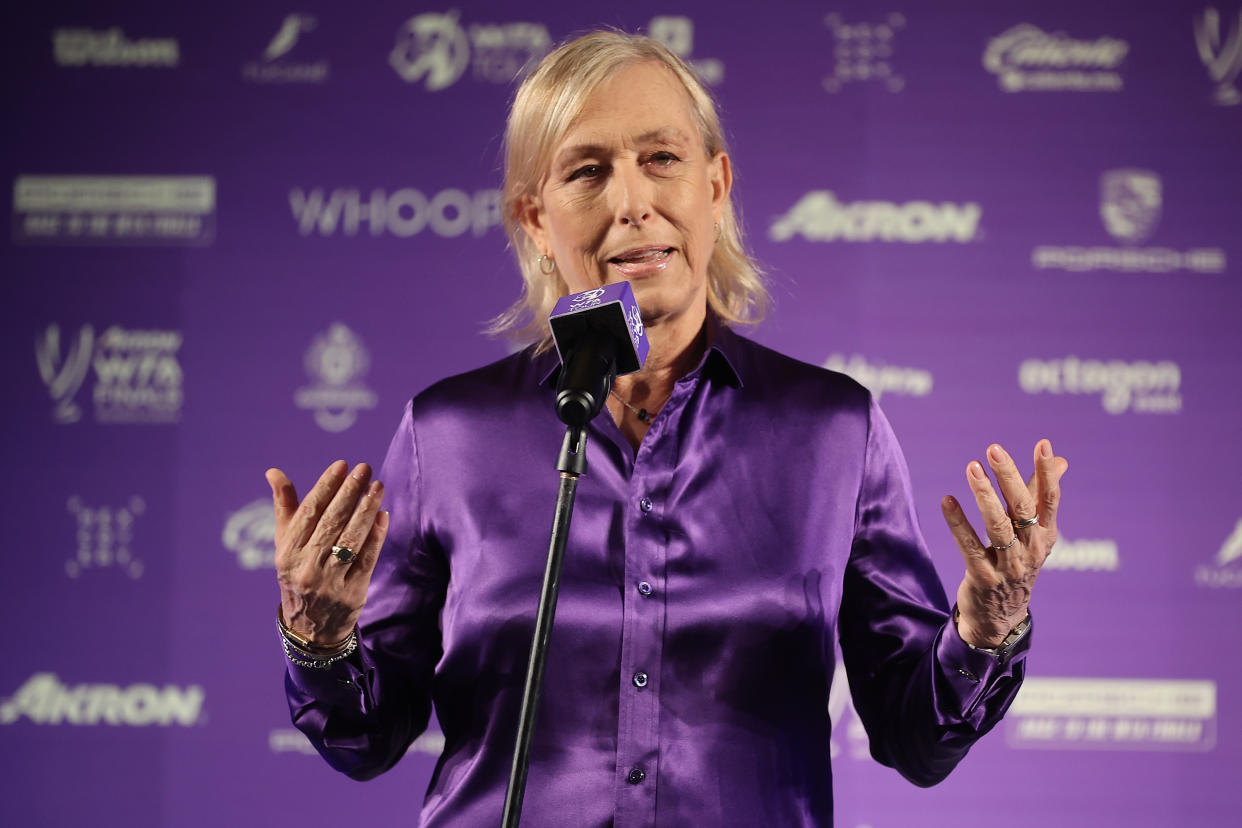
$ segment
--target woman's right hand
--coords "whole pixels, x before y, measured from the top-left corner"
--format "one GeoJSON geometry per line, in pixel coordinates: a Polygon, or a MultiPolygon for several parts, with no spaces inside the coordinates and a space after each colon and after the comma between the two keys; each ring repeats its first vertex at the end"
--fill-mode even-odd
{"type": "Polygon", "coordinates": [[[348,638],[365,603],[370,579],[389,526],[389,513],[380,511],[384,493],[382,482],[370,481],[371,469],[367,463],[358,463],[351,472],[344,460],[330,465],[300,505],[295,488],[283,471],[273,467],[264,473],[273,493],[275,520],[275,562],[281,594],[281,607],[285,624],[293,632],[323,647],[348,638]],[[349,547],[356,556],[346,564],[333,554],[333,546],[349,547]]]}

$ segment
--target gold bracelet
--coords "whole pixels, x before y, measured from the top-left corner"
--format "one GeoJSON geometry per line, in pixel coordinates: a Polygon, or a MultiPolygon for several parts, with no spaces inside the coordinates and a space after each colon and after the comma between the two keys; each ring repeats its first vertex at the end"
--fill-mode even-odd
{"type": "Polygon", "coordinates": [[[278,626],[282,636],[299,650],[306,651],[306,655],[313,657],[317,654],[328,655],[333,655],[344,649],[354,635],[353,630],[343,639],[335,643],[326,645],[316,643],[297,634],[288,627],[283,618],[283,606],[278,603],[277,614],[278,626]]]}

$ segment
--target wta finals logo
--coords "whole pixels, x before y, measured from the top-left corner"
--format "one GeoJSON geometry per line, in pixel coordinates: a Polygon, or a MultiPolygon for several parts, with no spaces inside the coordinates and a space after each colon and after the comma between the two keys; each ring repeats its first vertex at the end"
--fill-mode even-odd
{"type": "Polygon", "coordinates": [[[374,409],[377,403],[377,395],[361,381],[369,368],[369,356],[360,339],[345,325],[338,322],[331,325],[327,331],[315,337],[305,356],[305,369],[315,384],[298,389],[295,395],[295,405],[300,408],[313,411],[315,422],[327,432],[341,432],[352,426],[356,420],[358,411],[374,409]]]}
{"type": "Polygon", "coordinates": [[[82,413],[74,398],[81,387],[89,370],[94,349],[94,330],[89,324],[80,329],[76,342],[72,343],[63,361],[61,357],[60,334],[58,325],[52,323],[41,337],[36,338],[36,360],[40,374],[54,402],[53,421],[62,424],[74,423],[81,419],[82,413]]]}
{"type": "Polygon", "coordinates": [[[1242,69],[1242,8],[1238,13],[1235,23],[1227,40],[1223,40],[1221,34],[1220,14],[1215,7],[1209,7],[1194,18],[1194,33],[1199,55],[1207,70],[1210,78],[1216,85],[1212,98],[1217,105],[1232,106],[1242,102],[1242,95],[1235,84],[1242,69]]]}

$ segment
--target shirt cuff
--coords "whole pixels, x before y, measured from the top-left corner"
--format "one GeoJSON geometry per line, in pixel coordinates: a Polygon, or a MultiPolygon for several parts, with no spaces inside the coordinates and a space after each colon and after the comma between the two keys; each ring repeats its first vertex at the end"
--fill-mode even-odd
{"type": "Polygon", "coordinates": [[[373,665],[370,656],[360,639],[357,649],[347,658],[332,664],[326,668],[307,667],[296,664],[286,654],[285,661],[289,684],[306,697],[331,706],[369,708],[368,677],[373,673],[373,665]]]}
{"type": "Polygon", "coordinates": [[[988,697],[1000,682],[1022,674],[1022,665],[1029,650],[1034,619],[1024,635],[1001,657],[971,647],[959,635],[951,613],[936,642],[936,656],[943,676],[961,702],[959,710],[963,718],[968,717],[980,701],[988,697]]]}

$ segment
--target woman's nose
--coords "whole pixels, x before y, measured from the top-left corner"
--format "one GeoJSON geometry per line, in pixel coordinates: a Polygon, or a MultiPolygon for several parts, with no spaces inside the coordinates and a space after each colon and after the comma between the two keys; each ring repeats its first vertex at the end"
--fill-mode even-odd
{"type": "Polygon", "coordinates": [[[621,169],[612,179],[615,217],[619,224],[628,225],[641,225],[651,217],[651,184],[639,169],[630,167],[621,169]]]}

